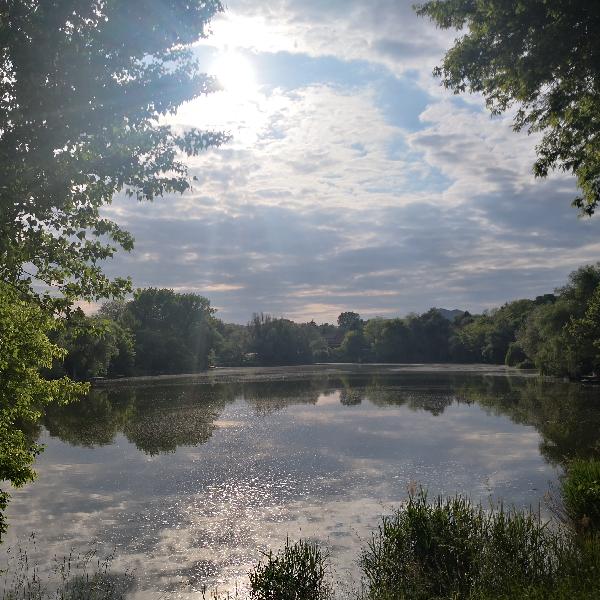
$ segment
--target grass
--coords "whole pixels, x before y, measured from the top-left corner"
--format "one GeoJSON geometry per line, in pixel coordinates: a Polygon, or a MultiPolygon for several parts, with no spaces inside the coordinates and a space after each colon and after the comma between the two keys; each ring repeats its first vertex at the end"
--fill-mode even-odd
{"type": "Polygon", "coordinates": [[[566,513],[578,531],[592,533],[600,533],[600,460],[592,459],[593,460],[576,459],[569,465],[566,476],[562,484],[562,495],[566,513]]]}
{"type": "Polygon", "coordinates": [[[72,551],[65,557],[54,559],[52,567],[48,573],[42,573],[30,555],[36,552],[35,537],[31,536],[28,544],[18,547],[13,554],[9,549],[7,569],[0,571],[0,600],[124,600],[135,579],[130,573],[115,573],[111,568],[113,554],[101,558],[94,549],[82,554],[76,554],[72,551]]]}
{"type": "Polygon", "coordinates": [[[500,598],[509,590],[517,590],[521,593],[529,588],[552,589],[559,574],[562,559],[569,551],[569,541],[560,533],[550,530],[535,513],[507,512],[500,506],[497,510],[488,511],[460,496],[448,499],[437,498],[432,504],[428,502],[426,493],[422,490],[410,496],[406,505],[391,516],[384,517],[379,528],[362,554],[360,561],[365,580],[364,597],[373,600],[397,598],[421,599],[500,598]]]}
{"type": "Polygon", "coordinates": [[[284,548],[276,554],[270,552],[265,555],[265,559],[249,574],[251,590],[250,595],[251,600],[323,600],[331,597],[331,587],[327,580],[328,562],[328,557],[316,544],[302,540],[292,544],[287,540],[284,548]]]}

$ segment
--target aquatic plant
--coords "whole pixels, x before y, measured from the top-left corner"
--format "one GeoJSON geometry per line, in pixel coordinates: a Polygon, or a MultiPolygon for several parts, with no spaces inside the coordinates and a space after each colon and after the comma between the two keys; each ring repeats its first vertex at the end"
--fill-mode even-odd
{"type": "Polygon", "coordinates": [[[321,600],[331,597],[331,587],[327,580],[328,562],[328,557],[318,545],[309,541],[301,540],[292,544],[287,540],[282,550],[275,554],[271,550],[265,556],[265,561],[258,564],[254,570],[249,573],[251,590],[250,595],[251,600],[321,600]]]}

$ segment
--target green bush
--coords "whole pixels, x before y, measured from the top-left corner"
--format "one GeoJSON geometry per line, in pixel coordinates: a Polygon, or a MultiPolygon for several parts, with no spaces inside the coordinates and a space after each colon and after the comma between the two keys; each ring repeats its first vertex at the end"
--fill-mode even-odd
{"type": "Polygon", "coordinates": [[[284,548],[279,553],[274,554],[270,551],[266,556],[266,561],[258,564],[254,571],[249,573],[251,589],[250,596],[253,600],[319,600],[329,598],[332,590],[326,580],[327,568],[327,557],[316,544],[301,540],[291,545],[288,539],[284,548]]]}
{"type": "Polygon", "coordinates": [[[568,556],[574,552],[565,536],[549,529],[534,513],[505,512],[502,508],[488,512],[464,498],[439,499],[429,504],[425,491],[411,495],[406,505],[391,516],[384,517],[379,528],[362,554],[360,561],[364,575],[364,598],[371,600],[406,599],[518,598],[527,597],[549,597],[568,556]]]}
{"type": "Polygon", "coordinates": [[[600,532],[600,460],[589,460],[579,459],[574,461],[569,465],[565,479],[562,486],[562,492],[566,513],[579,531],[600,532]]]}

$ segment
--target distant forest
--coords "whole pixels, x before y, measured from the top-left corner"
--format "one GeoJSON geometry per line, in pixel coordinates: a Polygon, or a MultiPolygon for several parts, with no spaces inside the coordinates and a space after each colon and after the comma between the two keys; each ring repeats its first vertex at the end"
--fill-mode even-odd
{"type": "Polygon", "coordinates": [[[573,272],[564,287],[534,299],[515,300],[481,314],[432,308],[423,314],[411,314],[402,318],[375,318],[364,320],[357,312],[342,312],[335,324],[297,323],[287,319],[257,313],[247,325],[226,323],[216,317],[208,299],[196,294],[180,294],[168,289],[138,289],[130,301],[111,301],[104,304],[96,315],[86,316],[80,309],[73,312],[62,329],[54,334],[54,341],[68,351],[65,359],[54,364],[51,375],[58,377],[65,374],[77,379],[199,372],[212,366],[261,366],[307,364],[318,362],[457,363],[486,363],[538,369],[544,374],[576,378],[600,372],[600,268],[599,264],[584,266],[573,272]]]}

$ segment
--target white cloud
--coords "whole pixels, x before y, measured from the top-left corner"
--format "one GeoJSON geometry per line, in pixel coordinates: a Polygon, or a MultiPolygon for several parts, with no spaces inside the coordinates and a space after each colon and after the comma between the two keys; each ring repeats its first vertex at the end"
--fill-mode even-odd
{"type": "Polygon", "coordinates": [[[416,67],[410,77],[420,96],[416,105],[400,85],[389,101],[396,113],[409,112],[418,129],[401,127],[381,101],[380,81],[368,77],[361,69],[334,61],[311,83],[308,76],[299,83],[220,93],[186,104],[172,123],[230,130],[235,138],[226,146],[190,160],[190,169],[197,178],[194,191],[144,207],[118,198],[108,212],[136,234],[137,246],[133,256],[121,256],[112,268],[113,273],[133,274],[135,285],[165,286],[207,294],[222,309],[221,317],[244,322],[258,310],[300,319],[333,320],[342,310],[355,309],[366,316],[403,314],[436,306],[480,310],[510,299],[548,292],[562,283],[569,271],[598,257],[597,220],[578,220],[569,203],[575,192],[570,177],[555,175],[545,181],[535,180],[531,172],[536,138],[511,131],[510,115],[490,120],[479,98],[467,96],[457,102],[430,77],[430,66],[441,55],[445,37],[413,14],[408,4],[381,0],[374,2],[288,2],[269,3],[235,2],[207,43],[225,46],[229,35],[237,47],[270,52],[285,50],[292,53],[277,59],[295,69],[293,54],[361,60],[366,64],[387,65],[396,74],[416,67]],[[329,81],[326,75],[338,65],[345,78],[329,81]],[[219,33],[219,28],[236,26],[234,33],[219,33]],[[408,45],[405,40],[418,40],[420,48],[408,45]]]}
{"type": "Polygon", "coordinates": [[[213,26],[214,34],[204,43],[222,48],[243,48],[258,52],[277,52],[281,51],[301,53],[311,56],[334,56],[343,60],[367,60],[384,64],[397,74],[409,69],[422,69],[425,63],[430,72],[441,52],[452,38],[452,34],[436,29],[425,19],[417,17],[411,0],[374,0],[368,3],[360,0],[338,0],[325,3],[294,0],[285,0],[275,3],[260,3],[250,0],[238,0],[230,3],[227,12],[216,20],[213,26]]]}

